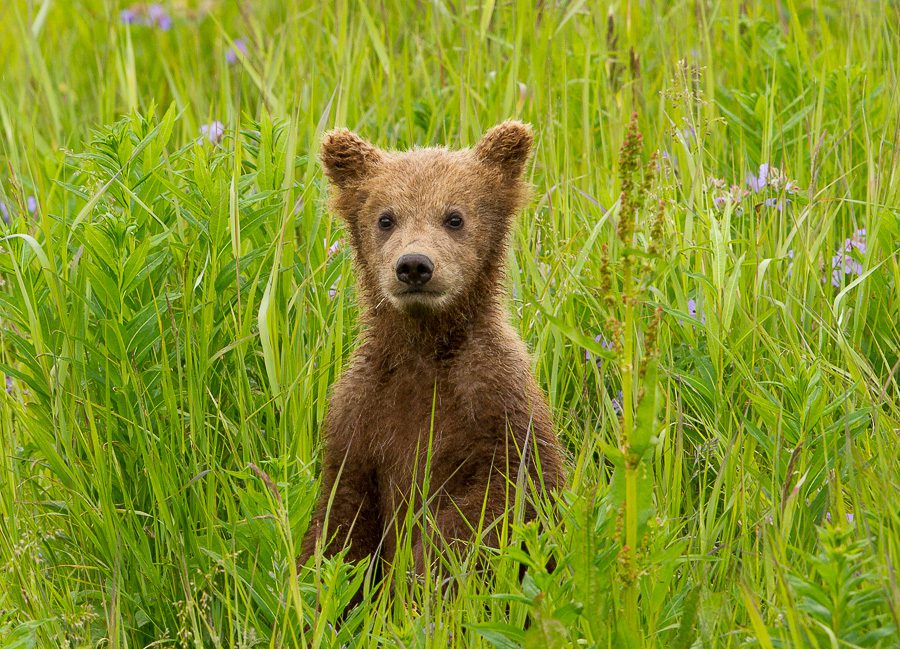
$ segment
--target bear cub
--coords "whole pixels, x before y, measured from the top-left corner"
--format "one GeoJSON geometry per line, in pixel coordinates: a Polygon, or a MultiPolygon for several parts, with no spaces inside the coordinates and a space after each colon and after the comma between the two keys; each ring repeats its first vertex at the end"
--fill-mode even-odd
{"type": "MultiPolygon", "coordinates": [[[[461,543],[482,530],[488,543],[498,540],[502,521],[510,522],[517,484],[529,491],[551,491],[563,485],[564,455],[552,426],[547,400],[531,374],[527,349],[507,321],[504,303],[504,280],[509,234],[514,216],[527,200],[528,187],[522,176],[533,142],[531,127],[509,120],[489,130],[473,149],[419,148],[402,152],[382,151],[344,128],[325,134],[320,155],[330,186],[330,207],[344,220],[353,252],[364,334],[350,364],[334,387],[324,427],[322,490],[301,548],[300,565],[305,564],[319,542],[327,555],[348,547],[349,561],[377,554],[390,564],[398,545],[396,534],[410,506],[419,517],[425,511],[436,537],[461,543]]],[[[423,571],[427,544],[418,531],[412,541],[416,570],[423,571]]],[[[525,519],[535,515],[526,498],[525,519]]]]}

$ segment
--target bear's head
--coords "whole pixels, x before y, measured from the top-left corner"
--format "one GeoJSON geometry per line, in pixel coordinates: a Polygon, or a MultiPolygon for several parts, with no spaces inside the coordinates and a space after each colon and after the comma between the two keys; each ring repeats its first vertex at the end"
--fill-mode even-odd
{"type": "Polygon", "coordinates": [[[355,256],[363,297],[373,307],[387,305],[399,313],[415,317],[433,315],[479,301],[476,297],[495,292],[505,263],[507,240],[513,216],[527,198],[528,188],[522,176],[533,142],[532,127],[516,121],[507,121],[489,130],[473,149],[419,148],[401,152],[383,151],[343,128],[325,134],[320,156],[330,184],[331,207],[345,221],[355,256]]]}

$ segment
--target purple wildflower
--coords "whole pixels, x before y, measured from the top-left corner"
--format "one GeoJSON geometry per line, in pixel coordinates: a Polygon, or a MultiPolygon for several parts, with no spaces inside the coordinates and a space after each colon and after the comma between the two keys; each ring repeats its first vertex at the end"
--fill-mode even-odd
{"type": "Polygon", "coordinates": [[[323,246],[326,250],[326,254],[328,258],[330,258],[337,253],[340,246],[340,240],[336,239],[333,243],[329,244],[327,238],[323,238],[323,246]]]}
{"type": "Polygon", "coordinates": [[[832,258],[832,277],[831,282],[834,287],[841,287],[841,275],[862,275],[863,269],[861,263],[842,251],[838,251],[832,258]]]}
{"type": "MultiPolygon", "coordinates": [[[[690,317],[694,319],[698,319],[698,309],[696,300],[693,298],[689,298],[687,302],[688,313],[690,317]]],[[[705,324],[705,315],[703,312],[699,312],[699,320],[705,324]]]]}
{"type": "Polygon", "coordinates": [[[222,122],[218,121],[212,121],[214,122],[200,126],[201,139],[206,138],[211,144],[218,144],[224,139],[225,128],[222,122]]]}
{"type": "Polygon", "coordinates": [[[334,300],[337,294],[337,290],[338,284],[341,278],[340,274],[338,277],[329,289],[328,294],[329,300],[334,300]]]}
{"type": "Polygon", "coordinates": [[[710,175],[707,180],[707,191],[721,190],[725,190],[727,186],[725,179],[717,177],[710,175]]]}
{"type": "MultiPolygon", "coordinates": [[[[848,523],[853,523],[855,519],[855,515],[849,512],[844,515],[848,523]]],[[[828,522],[832,522],[832,517],[830,511],[826,511],[825,518],[828,522]]]]}
{"type": "Polygon", "coordinates": [[[757,193],[763,190],[766,186],[769,173],[769,163],[764,163],[760,165],[758,175],[752,174],[748,177],[747,182],[748,185],[752,191],[757,193]]]}
{"type": "MultiPolygon", "coordinates": [[[[614,349],[614,345],[611,340],[607,340],[603,334],[598,334],[594,337],[594,341],[600,344],[602,348],[611,351],[614,349]]],[[[585,350],[585,361],[589,361],[592,359],[592,355],[589,350],[585,350]]],[[[602,357],[596,359],[597,363],[602,363],[602,357]]]]}
{"type": "Polygon", "coordinates": [[[14,385],[13,378],[9,375],[5,375],[5,391],[9,394],[13,393],[14,385]]]}
{"type": "Polygon", "coordinates": [[[172,25],[172,21],[171,17],[161,4],[155,3],[148,6],[147,11],[148,20],[150,25],[158,27],[161,31],[168,31],[172,25]]]}
{"type": "Polygon", "coordinates": [[[836,287],[840,287],[841,281],[841,275],[839,270],[832,270],[832,277],[831,282],[832,286],[836,287]]]}
{"type": "Polygon", "coordinates": [[[128,8],[121,11],[119,15],[120,21],[124,24],[137,24],[139,21],[139,16],[137,12],[132,8],[128,8]]]}
{"type": "Polygon", "coordinates": [[[622,390],[619,390],[616,395],[611,401],[613,409],[616,414],[620,416],[623,414],[623,394],[622,390]]]}
{"type": "Polygon", "coordinates": [[[136,25],[142,25],[151,27],[155,27],[163,31],[168,31],[172,26],[173,22],[171,16],[161,4],[156,3],[145,6],[140,4],[136,4],[122,10],[119,15],[120,20],[123,24],[136,25]]]}
{"type": "Polygon", "coordinates": [[[228,64],[232,65],[238,62],[240,55],[246,56],[248,52],[248,48],[246,40],[242,38],[234,39],[233,46],[226,52],[225,57],[228,64]]]}
{"type": "Polygon", "coordinates": [[[729,187],[724,179],[713,177],[709,177],[707,185],[707,191],[713,193],[713,203],[716,208],[721,209],[725,208],[730,204],[737,206],[736,210],[739,214],[742,209],[739,204],[750,194],[750,191],[738,185],[733,184],[729,187]]]}
{"type": "Polygon", "coordinates": [[[36,198],[33,196],[28,196],[26,203],[27,209],[32,215],[36,213],[38,208],[38,204],[36,198]]]}
{"type": "Polygon", "coordinates": [[[842,275],[853,275],[860,276],[863,272],[863,264],[851,255],[854,250],[859,254],[865,254],[867,249],[866,240],[866,229],[857,229],[851,238],[846,239],[842,246],[838,248],[831,260],[831,284],[835,287],[840,287],[842,282],[842,275]]]}
{"type": "Polygon", "coordinates": [[[867,250],[866,239],[866,229],[862,228],[855,231],[852,237],[846,240],[844,246],[844,250],[847,252],[851,252],[855,248],[860,254],[865,254],[867,250]]]}
{"type": "Polygon", "coordinates": [[[787,251],[787,256],[790,260],[787,271],[787,275],[791,277],[794,261],[794,251],[791,249],[787,251]]]}
{"type": "Polygon", "coordinates": [[[764,204],[766,207],[773,208],[780,212],[784,210],[785,204],[787,201],[775,198],[769,198],[764,201],[764,204]]]}
{"type": "Polygon", "coordinates": [[[0,201],[0,217],[4,223],[8,225],[11,221],[9,211],[7,206],[5,202],[0,201]]]}
{"type": "Polygon", "coordinates": [[[733,184],[730,189],[730,200],[736,204],[739,203],[751,193],[749,191],[744,189],[739,185],[733,184]]]}
{"type": "Polygon", "coordinates": [[[677,155],[673,154],[666,150],[664,150],[661,155],[661,160],[669,164],[667,167],[663,167],[660,162],[656,165],[658,169],[663,168],[668,172],[673,170],[677,170],[679,166],[679,161],[677,155]]]}

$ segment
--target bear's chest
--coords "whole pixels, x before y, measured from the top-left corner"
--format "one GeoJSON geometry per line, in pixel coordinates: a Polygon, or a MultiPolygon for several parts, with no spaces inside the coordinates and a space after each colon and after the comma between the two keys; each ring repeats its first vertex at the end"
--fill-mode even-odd
{"type": "Polygon", "coordinates": [[[376,464],[381,466],[384,473],[406,476],[426,461],[429,453],[433,456],[464,443],[466,436],[477,424],[477,401],[465,381],[460,379],[453,365],[422,364],[409,365],[377,376],[378,389],[370,395],[371,402],[365,405],[366,437],[376,464]]]}
{"type": "Polygon", "coordinates": [[[509,432],[508,414],[522,409],[528,365],[517,364],[514,355],[499,353],[480,353],[484,345],[478,345],[475,352],[463,350],[447,360],[412,359],[394,363],[387,369],[374,357],[361,350],[333,394],[329,418],[333,443],[347,445],[352,462],[369,468],[382,516],[389,517],[406,505],[416,503],[426,491],[430,495],[469,482],[472,467],[503,447],[509,432]]]}

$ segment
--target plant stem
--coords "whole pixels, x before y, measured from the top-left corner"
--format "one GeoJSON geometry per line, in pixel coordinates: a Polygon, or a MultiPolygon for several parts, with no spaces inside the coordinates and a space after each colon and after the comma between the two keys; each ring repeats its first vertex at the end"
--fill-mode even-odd
{"type": "MultiPolygon", "coordinates": [[[[630,439],[634,424],[633,396],[634,344],[634,320],[632,290],[632,265],[626,261],[623,270],[623,293],[625,304],[625,323],[623,335],[624,361],[622,368],[622,402],[623,420],[621,440],[621,449],[624,455],[625,471],[625,542],[629,563],[633,560],[637,545],[637,482],[636,467],[631,460],[630,439]]],[[[637,607],[637,585],[629,576],[626,583],[625,600],[625,611],[626,623],[631,634],[637,635],[639,628],[639,623],[637,607]]]]}

